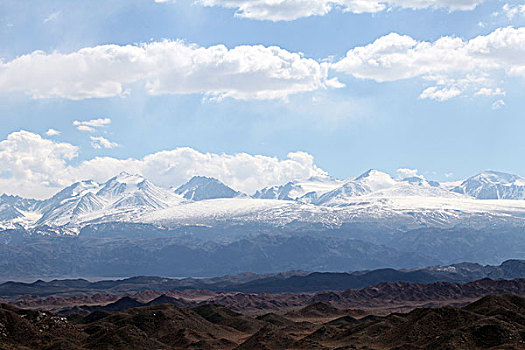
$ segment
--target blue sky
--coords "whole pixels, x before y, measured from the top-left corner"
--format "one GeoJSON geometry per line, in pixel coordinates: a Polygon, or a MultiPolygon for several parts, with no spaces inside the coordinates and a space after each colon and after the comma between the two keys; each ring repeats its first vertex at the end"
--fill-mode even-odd
{"type": "MultiPolygon", "coordinates": [[[[219,0],[211,7],[187,0],[159,3],[152,0],[99,1],[5,1],[0,2],[0,141],[20,130],[26,130],[54,143],[76,146],[74,156],[58,159],[59,167],[76,167],[94,158],[137,159],[165,150],[189,147],[203,154],[232,155],[242,152],[285,160],[290,152],[303,151],[313,156],[317,167],[339,178],[357,175],[371,167],[395,173],[398,168],[416,168],[428,178],[444,181],[460,179],[486,169],[496,169],[525,175],[524,99],[525,59],[525,8],[520,2],[474,1],[475,9],[459,10],[436,3],[428,8],[412,9],[409,1],[389,4],[390,10],[356,14],[335,6],[329,13],[284,21],[242,17],[219,0]],[[201,49],[223,44],[229,51],[240,45],[278,47],[288,53],[302,53],[290,60],[306,64],[309,70],[291,73],[305,83],[298,88],[287,81],[264,80],[273,69],[246,76],[236,71],[236,78],[231,78],[230,66],[215,69],[212,63],[191,76],[182,88],[178,80],[191,66],[184,66],[180,72],[159,71],[161,86],[150,89],[148,78],[127,79],[121,75],[136,69],[133,62],[118,77],[119,93],[97,91],[98,77],[88,82],[89,93],[84,87],[73,96],[68,77],[75,74],[76,65],[66,66],[56,57],[111,44],[120,46],[160,42],[182,40],[182,50],[194,44],[201,49]],[[385,36],[392,42],[435,42],[444,37],[459,38],[464,44],[457,48],[429,51],[423,46],[415,48],[423,57],[406,65],[402,62],[382,63],[379,70],[367,64],[368,60],[388,56],[389,52],[353,52],[351,59],[343,60],[349,50],[368,45],[385,36]],[[79,130],[73,121],[86,121],[109,117],[111,122],[88,131],[79,130]],[[468,41],[480,35],[495,48],[487,53],[469,46],[468,41]],[[21,68],[12,68],[19,58],[41,49],[41,61],[19,63],[21,68]],[[278,97],[256,97],[260,86],[278,97]],[[480,58],[470,69],[463,63],[480,58]],[[59,131],[58,135],[45,135],[49,128],[59,131]],[[45,95],[56,86],[60,91],[51,96],[45,95]],[[323,68],[334,63],[324,76],[323,68]],[[102,136],[108,143],[96,142],[102,136]],[[244,95],[245,87],[252,92],[244,95]],[[387,36],[398,32],[399,37],[387,36]]],[[[21,147],[0,143],[0,159],[5,162],[0,191],[7,191],[16,174],[27,177],[24,181],[41,181],[51,190],[36,193],[48,193],[64,184],[32,163],[21,169],[19,159],[30,154],[21,147]]],[[[174,49],[160,44],[156,58],[165,63],[161,55],[174,49]]],[[[233,57],[241,68],[245,56],[233,57]]],[[[399,53],[411,59],[410,49],[399,53]]],[[[88,81],[93,74],[78,76],[88,81]]],[[[104,68],[92,67],[97,73],[104,68]]]]}

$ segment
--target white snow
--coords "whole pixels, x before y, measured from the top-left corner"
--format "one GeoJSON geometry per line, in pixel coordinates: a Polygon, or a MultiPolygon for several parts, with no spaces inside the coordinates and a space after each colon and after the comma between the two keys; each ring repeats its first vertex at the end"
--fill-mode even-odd
{"type": "MultiPolygon", "coordinates": [[[[395,180],[388,174],[375,170],[370,170],[357,178],[344,181],[328,178],[295,181],[277,188],[285,195],[288,200],[260,199],[245,197],[207,199],[195,201],[187,200],[167,189],[156,186],[141,176],[122,173],[101,185],[91,181],[80,182],[66,188],[47,200],[37,203],[34,210],[23,210],[16,208],[23,216],[12,220],[0,221],[0,227],[11,227],[18,224],[28,228],[37,225],[66,226],[65,232],[78,232],[79,228],[88,223],[111,222],[130,222],[153,223],[163,225],[175,225],[183,223],[206,224],[224,220],[255,222],[282,225],[292,222],[309,222],[327,225],[339,225],[345,222],[378,222],[407,228],[424,226],[451,227],[458,224],[481,225],[496,222],[525,226],[525,200],[511,199],[477,199],[469,194],[450,191],[450,185],[444,186],[427,181],[423,178],[395,180]]],[[[497,181],[512,185],[512,193],[518,193],[516,189],[522,178],[498,174],[471,178],[461,183],[471,182],[477,187],[480,181],[491,186],[497,181]]],[[[201,196],[214,196],[218,194],[202,192],[201,196]]],[[[210,186],[210,191],[217,191],[217,186],[210,186]]]]}

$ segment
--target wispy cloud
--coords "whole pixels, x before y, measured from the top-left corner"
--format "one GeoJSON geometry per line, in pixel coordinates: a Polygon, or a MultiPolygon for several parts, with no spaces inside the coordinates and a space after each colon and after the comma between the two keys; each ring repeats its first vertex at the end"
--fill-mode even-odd
{"type": "Polygon", "coordinates": [[[44,24],[49,22],[53,22],[57,20],[61,15],[61,11],[56,11],[58,12],[54,12],[48,15],[43,21],[44,24]]]}
{"type": "Polygon", "coordinates": [[[91,142],[91,146],[96,149],[106,148],[108,149],[113,148],[119,146],[119,144],[111,141],[101,136],[91,136],[90,138],[91,142]]]}
{"type": "Polygon", "coordinates": [[[505,106],[505,102],[504,101],[500,99],[501,100],[496,100],[492,105],[492,109],[494,110],[498,110],[504,107],[505,106]]]}
{"type": "Polygon", "coordinates": [[[510,20],[512,20],[517,17],[525,17],[525,4],[511,5],[507,3],[503,5],[502,9],[502,13],[510,20]]]}
{"type": "MultiPolygon", "coordinates": [[[[196,4],[209,7],[213,6],[218,7],[231,8],[236,10],[235,16],[245,18],[258,20],[281,21],[290,21],[305,17],[316,16],[323,16],[334,10],[339,9],[344,12],[348,12],[357,14],[366,13],[375,13],[387,11],[393,8],[412,9],[431,9],[444,8],[450,11],[461,10],[472,10],[484,0],[466,0],[460,1],[438,0],[362,0],[358,1],[352,0],[283,0],[279,1],[271,0],[195,0],[196,4]]],[[[155,2],[167,2],[163,0],[155,0],[155,2]]]]}
{"type": "Polygon", "coordinates": [[[98,118],[100,119],[96,119],[85,121],[81,121],[75,120],[73,124],[78,130],[83,131],[90,132],[94,132],[99,128],[104,127],[110,124],[112,119],[108,118],[98,118]]]}
{"type": "Polygon", "coordinates": [[[506,94],[507,93],[500,88],[481,88],[474,94],[477,96],[505,96],[506,94]]]}

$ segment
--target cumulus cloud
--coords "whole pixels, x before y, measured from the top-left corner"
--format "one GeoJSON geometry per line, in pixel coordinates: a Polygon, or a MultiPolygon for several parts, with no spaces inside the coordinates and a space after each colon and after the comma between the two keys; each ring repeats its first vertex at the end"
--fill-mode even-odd
{"type": "Polygon", "coordinates": [[[57,130],[51,128],[47,130],[45,134],[48,136],[56,136],[61,134],[61,132],[57,130]]]}
{"type": "Polygon", "coordinates": [[[4,92],[21,92],[36,98],[64,98],[76,100],[80,99],[109,97],[125,95],[130,85],[142,85],[150,95],[173,94],[203,94],[209,98],[218,99],[229,97],[242,100],[257,99],[281,99],[293,94],[317,90],[321,88],[342,86],[335,80],[327,78],[328,64],[304,57],[299,53],[293,53],[277,47],[254,46],[244,45],[229,49],[221,44],[205,48],[179,41],[165,41],[136,45],[104,45],[84,48],[72,53],[65,53],[36,51],[16,58],[7,62],[0,61],[0,90],[4,92]]]}
{"type": "Polygon", "coordinates": [[[217,178],[236,189],[250,193],[265,186],[288,182],[293,179],[304,179],[314,176],[327,175],[324,171],[315,165],[313,157],[305,152],[290,152],[285,159],[244,153],[228,154],[203,153],[191,148],[185,147],[153,153],[139,159],[132,158],[120,159],[109,157],[97,157],[79,162],[75,159],[78,155],[78,147],[67,143],[59,143],[43,138],[39,135],[26,131],[12,132],[5,140],[0,141],[0,162],[3,166],[0,170],[0,193],[4,192],[23,196],[43,198],[51,195],[61,188],[75,181],[87,179],[103,182],[122,171],[141,174],[156,184],[165,187],[178,186],[197,174],[217,178]]]}
{"type": "Polygon", "coordinates": [[[91,146],[96,149],[107,148],[113,148],[119,146],[119,144],[111,141],[101,136],[91,136],[90,138],[91,142],[91,146]]]}
{"type": "Polygon", "coordinates": [[[525,28],[506,27],[497,29],[488,35],[476,37],[468,41],[455,37],[443,37],[433,42],[417,41],[409,36],[392,33],[379,38],[369,45],[354,48],[348,51],[345,57],[331,66],[334,71],[344,73],[360,79],[370,79],[380,82],[388,82],[414,78],[421,78],[425,81],[433,83],[433,86],[428,87],[421,93],[420,98],[429,98],[441,101],[463,94],[468,91],[478,91],[483,88],[498,90],[493,87],[500,78],[506,76],[514,76],[525,77],[525,62],[522,58],[525,54],[525,28]]]}
{"type": "Polygon", "coordinates": [[[79,121],[77,120],[73,121],[73,125],[79,130],[81,131],[94,132],[99,128],[104,127],[110,124],[112,119],[108,118],[98,118],[100,119],[96,119],[85,121],[79,121]]]}
{"type": "Polygon", "coordinates": [[[418,169],[400,168],[395,171],[399,174],[399,175],[401,178],[414,177],[422,177],[422,176],[418,174],[418,169]]]}
{"type": "Polygon", "coordinates": [[[5,140],[0,141],[0,162],[2,166],[0,170],[0,192],[19,193],[29,196],[33,195],[42,195],[46,188],[55,188],[66,185],[70,182],[70,179],[61,177],[63,170],[67,168],[70,161],[78,156],[78,148],[70,144],[66,143],[55,142],[44,138],[37,134],[22,130],[9,134],[5,140]]]}
{"type": "Polygon", "coordinates": [[[323,16],[335,9],[358,14],[363,13],[375,13],[388,10],[392,8],[400,8],[409,9],[444,8],[450,11],[459,10],[472,10],[484,0],[461,0],[457,1],[453,0],[196,0],[195,3],[205,6],[213,6],[236,9],[235,16],[245,18],[258,20],[281,21],[289,21],[304,17],[317,16],[323,16]]]}

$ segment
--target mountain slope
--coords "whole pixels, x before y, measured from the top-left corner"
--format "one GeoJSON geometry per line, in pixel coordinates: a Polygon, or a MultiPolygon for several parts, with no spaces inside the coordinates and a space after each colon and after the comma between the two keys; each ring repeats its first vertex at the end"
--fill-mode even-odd
{"type": "Polygon", "coordinates": [[[42,217],[36,223],[40,225],[46,224],[61,225],[78,225],[85,221],[102,220],[130,220],[135,215],[150,210],[162,209],[182,202],[181,198],[167,190],[156,186],[140,175],[133,175],[123,172],[101,185],[90,180],[78,182],[64,189],[49,199],[37,204],[37,210],[42,213],[42,217]]]}
{"type": "Polygon", "coordinates": [[[525,200],[525,179],[517,175],[488,170],[469,178],[458,186],[451,190],[455,192],[469,195],[477,199],[506,199],[525,200]]]}
{"type": "Polygon", "coordinates": [[[521,178],[513,175],[492,172],[470,178],[453,191],[437,183],[418,176],[397,180],[385,173],[375,170],[369,170],[357,178],[343,181],[327,177],[312,178],[305,181],[293,181],[281,186],[269,187],[259,191],[252,198],[227,186],[216,179],[204,177],[195,177],[174,191],[159,187],[139,175],[132,175],[124,172],[101,184],[88,180],[75,183],[65,188],[49,199],[38,201],[12,196],[0,195],[0,228],[14,228],[20,225],[27,229],[42,232],[43,227],[63,226],[76,232],[86,225],[111,222],[144,223],[159,225],[176,226],[183,224],[211,225],[227,222],[255,223],[280,227],[287,225],[320,225],[326,227],[340,226],[346,223],[386,226],[395,231],[430,227],[451,228],[457,225],[465,225],[476,228],[506,225],[521,227],[525,226],[525,201],[521,200],[521,178]],[[477,200],[489,196],[491,189],[496,188],[495,200],[477,200]],[[511,198],[516,199],[502,201],[498,198],[511,198]]]}
{"type": "Polygon", "coordinates": [[[320,196],[318,200],[314,202],[317,204],[323,205],[330,204],[340,204],[345,202],[350,197],[360,196],[384,189],[394,186],[396,182],[389,174],[376,170],[370,169],[355,179],[347,182],[341,186],[320,196]]]}
{"type": "Polygon", "coordinates": [[[242,197],[246,195],[233,189],[216,179],[202,176],[195,176],[186,183],[177,188],[174,192],[182,196],[187,199],[197,201],[209,199],[242,197]]]}
{"type": "Polygon", "coordinates": [[[257,191],[253,196],[254,198],[265,199],[292,200],[302,199],[305,201],[312,201],[310,199],[315,199],[327,192],[341,185],[342,181],[326,176],[328,177],[316,177],[305,180],[297,180],[291,181],[283,185],[273,186],[267,187],[257,191]]]}

